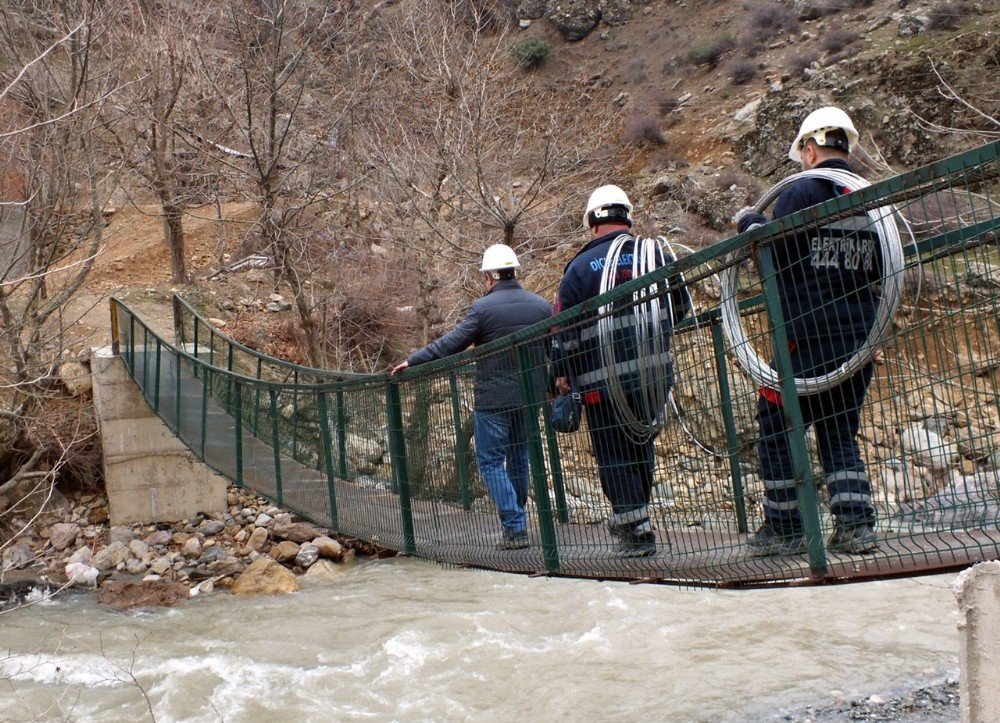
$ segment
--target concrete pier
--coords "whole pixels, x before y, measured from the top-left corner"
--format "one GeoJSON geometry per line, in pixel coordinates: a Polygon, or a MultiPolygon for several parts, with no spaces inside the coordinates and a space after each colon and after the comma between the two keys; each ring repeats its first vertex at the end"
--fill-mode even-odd
{"type": "Polygon", "coordinates": [[[112,353],[111,346],[93,350],[91,361],[95,408],[102,436],[105,481],[109,503],[111,524],[165,522],[185,519],[199,512],[223,511],[226,506],[227,481],[195,457],[146,403],[138,386],[129,376],[123,361],[112,353]]]}
{"type": "Polygon", "coordinates": [[[954,587],[959,607],[961,720],[965,723],[993,723],[1000,720],[1000,562],[994,561],[977,564],[962,572],[956,580],[954,587]]]}

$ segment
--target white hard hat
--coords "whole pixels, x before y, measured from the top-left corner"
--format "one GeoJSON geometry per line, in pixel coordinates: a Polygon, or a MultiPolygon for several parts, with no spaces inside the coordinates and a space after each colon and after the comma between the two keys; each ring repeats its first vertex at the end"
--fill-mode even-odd
{"type": "Polygon", "coordinates": [[[632,226],[632,219],[631,214],[633,206],[625,192],[616,185],[604,185],[593,191],[589,198],[583,218],[583,226],[592,227],[611,220],[621,220],[632,226]],[[614,207],[625,208],[625,213],[616,215],[606,210],[614,207]]]}
{"type": "Polygon", "coordinates": [[[515,253],[509,246],[501,244],[496,244],[491,246],[484,252],[481,269],[482,272],[500,271],[506,269],[519,269],[520,265],[515,253]]]}
{"type": "Polygon", "coordinates": [[[827,145],[826,132],[838,129],[844,131],[848,141],[848,148],[843,150],[850,151],[858,141],[859,134],[849,116],[841,109],[834,107],[824,107],[811,112],[803,122],[798,133],[789,150],[788,157],[795,162],[801,162],[801,148],[806,140],[815,139],[820,146],[827,145]]]}

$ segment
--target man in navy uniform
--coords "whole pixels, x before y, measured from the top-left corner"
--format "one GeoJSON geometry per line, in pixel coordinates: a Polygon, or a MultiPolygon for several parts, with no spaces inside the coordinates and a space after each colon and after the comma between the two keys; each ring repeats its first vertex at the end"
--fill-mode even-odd
{"type": "MultiPolygon", "coordinates": [[[[856,215],[775,241],[773,248],[782,313],[785,322],[793,373],[796,377],[818,376],[838,368],[865,341],[875,320],[877,302],[873,287],[881,282],[881,253],[878,236],[871,229],[867,215],[856,215]]],[[[834,552],[865,553],[877,548],[872,492],[857,440],[861,408],[874,367],[870,361],[860,371],[828,391],[799,397],[806,426],[815,425],[820,457],[836,526],[827,546],[834,552]]],[[[765,522],[748,543],[752,554],[758,556],[797,554],[806,550],[798,504],[782,400],[777,391],[763,388],[758,401],[759,442],[758,449],[765,488],[765,522]]],[[[817,109],[806,118],[788,154],[791,160],[799,162],[803,171],[828,168],[849,171],[848,157],[859,136],[848,114],[835,107],[817,109]]],[[[796,180],[780,194],[773,205],[773,219],[781,218],[848,192],[833,182],[819,177],[796,180]]],[[[740,233],[768,220],[752,209],[742,209],[734,219],[740,233]]]]}
{"type": "MultiPolygon", "coordinates": [[[[589,431],[603,492],[613,507],[608,522],[609,530],[620,539],[615,551],[621,557],[645,557],[656,553],[656,540],[649,517],[648,506],[654,481],[654,433],[640,434],[627,428],[621,411],[608,394],[609,371],[604,365],[609,355],[602,355],[596,320],[564,328],[553,340],[553,361],[557,386],[563,394],[571,391],[570,376],[576,381],[585,407],[589,431]]],[[[569,309],[599,294],[609,250],[618,237],[625,236],[614,275],[615,284],[631,280],[636,239],[631,232],[633,206],[624,191],[615,185],[605,185],[592,192],[583,219],[591,231],[590,240],[565,267],[558,294],[557,312],[569,309]]],[[[674,326],[690,309],[690,300],[684,288],[677,286],[664,301],[671,316],[655,322],[662,337],[658,355],[645,354],[636,348],[634,323],[628,304],[622,307],[623,315],[614,317],[612,341],[616,366],[614,376],[630,408],[641,413],[647,405],[640,381],[660,380],[672,385],[673,375],[668,343],[674,326]]],[[[658,254],[657,266],[674,261],[658,254]]]]}

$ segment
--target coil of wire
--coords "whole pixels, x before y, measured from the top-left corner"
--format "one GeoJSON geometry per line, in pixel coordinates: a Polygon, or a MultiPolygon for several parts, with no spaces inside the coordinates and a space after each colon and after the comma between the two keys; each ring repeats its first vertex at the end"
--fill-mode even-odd
{"type": "MultiPolygon", "coordinates": [[[[670,399],[670,385],[663,360],[670,356],[670,334],[664,335],[664,319],[671,328],[674,312],[669,294],[663,294],[659,284],[654,284],[632,294],[630,310],[616,314],[614,304],[600,307],[597,328],[602,365],[605,371],[608,393],[626,430],[637,440],[654,435],[665,422],[665,411],[670,399]],[[625,324],[635,332],[634,349],[638,357],[631,366],[639,375],[638,387],[641,391],[630,399],[620,379],[620,360],[616,358],[615,330],[625,324]]],[[[636,238],[623,234],[613,241],[606,256],[599,292],[604,293],[615,287],[617,270],[624,250],[630,245],[632,250],[631,279],[644,276],[662,265],[669,258],[664,238],[636,238]]]]}
{"type": "MultiPolygon", "coordinates": [[[[898,227],[895,221],[895,210],[891,205],[865,211],[879,238],[883,272],[882,291],[871,330],[863,344],[839,367],[827,373],[813,377],[795,377],[794,382],[798,395],[812,395],[831,389],[857,373],[869,362],[878,346],[888,333],[902,297],[902,273],[904,269],[904,252],[898,227]]],[[[721,307],[724,331],[739,364],[758,386],[780,390],[780,378],[776,370],[758,354],[748,339],[739,313],[737,296],[739,263],[728,263],[721,273],[722,291],[721,307]]],[[[866,180],[853,173],[837,169],[813,169],[795,174],[779,182],[763,195],[754,207],[761,214],[789,185],[806,178],[818,178],[828,180],[853,192],[871,185],[866,180]]]]}

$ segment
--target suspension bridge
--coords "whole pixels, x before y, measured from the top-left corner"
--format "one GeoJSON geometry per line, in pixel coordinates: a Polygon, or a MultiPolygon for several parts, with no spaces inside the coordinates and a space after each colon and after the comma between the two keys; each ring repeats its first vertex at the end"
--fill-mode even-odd
{"type": "MultiPolygon", "coordinates": [[[[723,587],[816,584],[932,573],[1000,557],[1000,142],[995,142],[878,183],[715,244],[498,342],[409,370],[399,377],[309,369],[258,353],[226,336],[180,297],[174,297],[174,339],[165,339],[118,299],[111,306],[114,347],[151,407],[194,454],[230,480],[343,535],[442,563],[521,573],[723,587]],[[808,549],[802,555],[754,557],[746,539],[761,522],[764,491],[757,454],[757,387],[743,369],[747,352],[776,359],[776,368],[790,368],[774,340],[788,320],[780,319],[774,270],[751,262],[783,240],[837,220],[872,213],[892,214],[906,230],[898,283],[903,300],[873,354],[878,364],[863,407],[859,438],[878,513],[879,549],[864,555],[833,554],[824,545],[834,525],[823,493],[814,435],[795,426],[790,441],[808,549]],[[562,330],[592,328],[603,309],[625,309],[651,293],[668,293],[681,276],[695,298],[697,313],[676,326],[672,343],[675,377],[673,413],[655,441],[655,482],[650,512],[658,543],[656,555],[639,559],[617,559],[605,522],[611,510],[602,492],[585,424],[577,433],[557,434],[550,425],[548,401],[534,392],[532,349],[562,330]],[[528,549],[499,550],[500,523],[475,466],[471,385],[476,363],[497,353],[511,356],[522,377],[522,404],[531,464],[528,549]],[[726,320],[719,280],[725,272],[735,290],[726,320]],[[725,331],[733,316],[743,333],[735,342],[725,331]]],[[[781,378],[785,407],[793,417],[801,402],[793,379],[781,378]]]]}

